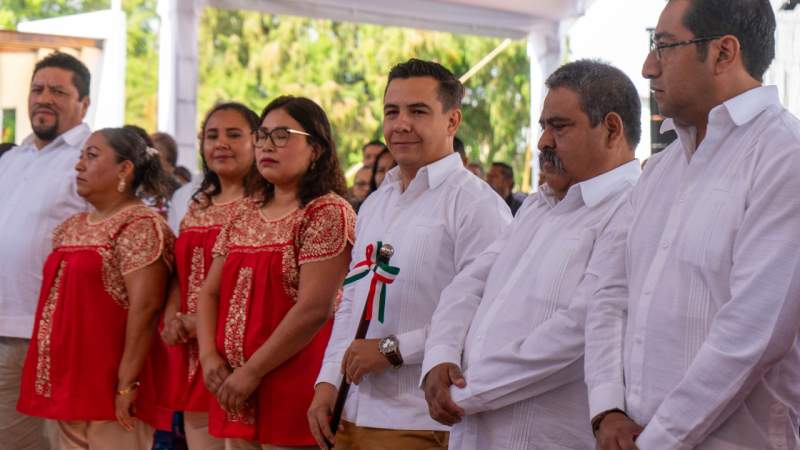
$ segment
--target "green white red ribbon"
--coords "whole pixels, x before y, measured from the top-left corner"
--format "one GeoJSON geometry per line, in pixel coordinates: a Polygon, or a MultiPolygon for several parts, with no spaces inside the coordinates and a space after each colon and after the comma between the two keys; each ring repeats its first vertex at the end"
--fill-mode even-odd
{"type": "Polygon", "coordinates": [[[365,259],[355,264],[353,268],[348,274],[344,282],[344,286],[351,284],[364,278],[371,272],[373,273],[367,298],[365,320],[371,320],[373,315],[375,293],[379,293],[378,314],[378,320],[383,324],[385,310],[386,286],[392,283],[399,273],[400,269],[383,262],[378,262],[377,257],[380,253],[382,242],[378,241],[377,243],[367,245],[365,259]]]}

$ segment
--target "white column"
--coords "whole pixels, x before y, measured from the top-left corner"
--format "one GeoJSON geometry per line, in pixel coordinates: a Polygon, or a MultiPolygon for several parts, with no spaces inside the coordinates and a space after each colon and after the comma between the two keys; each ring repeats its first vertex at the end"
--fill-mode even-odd
{"type": "Polygon", "coordinates": [[[531,122],[529,136],[529,143],[532,152],[531,165],[531,192],[538,190],[538,182],[539,172],[538,157],[539,151],[537,147],[538,140],[541,133],[538,122],[543,102],[547,92],[544,82],[549,75],[559,66],[561,59],[561,38],[558,24],[554,24],[549,30],[539,30],[528,35],[527,51],[530,62],[530,116],[531,122]]]}

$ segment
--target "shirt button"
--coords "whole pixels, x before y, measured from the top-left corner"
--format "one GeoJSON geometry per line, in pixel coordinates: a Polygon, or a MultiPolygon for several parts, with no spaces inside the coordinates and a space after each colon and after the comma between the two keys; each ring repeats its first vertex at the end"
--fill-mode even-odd
{"type": "Polygon", "coordinates": [[[669,247],[670,243],[668,240],[664,240],[666,241],[662,241],[661,246],[663,249],[667,249],[669,247]]]}

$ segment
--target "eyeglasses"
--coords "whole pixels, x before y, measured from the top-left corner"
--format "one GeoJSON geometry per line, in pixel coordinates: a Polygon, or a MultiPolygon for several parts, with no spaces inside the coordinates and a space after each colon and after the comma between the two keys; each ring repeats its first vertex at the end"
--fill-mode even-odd
{"type": "Polygon", "coordinates": [[[256,129],[252,134],[253,142],[254,146],[260,148],[264,146],[269,139],[275,147],[280,148],[285,147],[292,134],[311,136],[309,133],[302,131],[286,127],[281,127],[268,131],[267,129],[263,128],[256,129]]]}
{"type": "Polygon", "coordinates": [[[719,39],[724,36],[709,36],[707,37],[701,37],[688,40],[681,41],[673,43],[664,44],[660,44],[655,41],[653,37],[651,37],[650,42],[650,51],[651,53],[655,51],[656,59],[660,61],[662,57],[662,50],[670,48],[695,44],[709,41],[719,39]]]}

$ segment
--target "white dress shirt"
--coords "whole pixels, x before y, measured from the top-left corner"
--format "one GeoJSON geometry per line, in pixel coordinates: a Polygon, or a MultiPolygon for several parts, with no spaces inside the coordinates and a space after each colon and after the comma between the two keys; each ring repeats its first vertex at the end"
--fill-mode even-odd
{"type": "MultiPolygon", "coordinates": [[[[459,155],[455,153],[420,169],[404,192],[401,187],[399,167],[389,171],[379,189],[368,197],[360,209],[356,225],[356,240],[352,253],[352,265],[364,259],[366,245],[378,241],[390,244],[396,249],[390,263],[401,271],[392,285],[387,286],[385,322],[381,324],[374,315],[366,338],[382,338],[392,334],[397,336],[404,364],[400,369],[390,368],[380,374],[368,374],[358,386],[351,387],[343,418],[363,427],[409,430],[449,430],[429,417],[425,396],[418,386],[427,330],[443,289],[493,241],[498,237],[512,218],[508,206],[488,185],[463,167],[459,155]]],[[[334,327],[318,380],[339,386],[342,356],[354,337],[366,299],[370,283],[368,277],[347,287],[335,316],[334,327]]]]}
{"type": "Polygon", "coordinates": [[[679,139],[651,159],[625,210],[630,229],[620,228],[615,239],[609,240],[609,256],[587,316],[586,374],[592,415],[613,408],[623,409],[645,429],[636,441],[640,449],[797,449],[800,400],[800,348],[798,344],[800,312],[800,122],[780,105],[775,87],[759,87],[746,92],[711,110],[706,137],[695,151],[695,130],[666,121],[661,130],[676,129],[679,139]]]}
{"type": "Polygon", "coordinates": [[[56,226],[72,215],[88,209],[88,203],[76,193],[76,174],[74,167],[78,161],[83,144],[90,135],[90,128],[85,124],[81,124],[64,133],[41,149],[37,149],[30,135],[21,145],[4,154],[0,162],[0,264],[0,336],[26,338],[31,337],[42,277],[43,264],[52,247],[52,233],[56,226]]]}
{"type": "Polygon", "coordinates": [[[442,362],[456,363],[464,369],[466,388],[451,387],[452,398],[468,414],[451,429],[450,448],[456,450],[588,449],[594,446],[583,374],[584,324],[587,302],[593,290],[584,276],[598,238],[641,173],[638,161],[633,160],[608,172],[572,186],[560,202],[555,198],[547,185],[526,200],[511,227],[446,288],[433,318],[426,346],[423,374],[442,362]]]}
{"type": "Polygon", "coordinates": [[[193,175],[192,180],[179,188],[174,192],[169,204],[169,208],[167,212],[167,222],[170,227],[177,236],[180,232],[180,224],[183,218],[188,211],[189,206],[192,201],[192,197],[199,188],[203,180],[203,174],[198,175],[193,175]]]}

